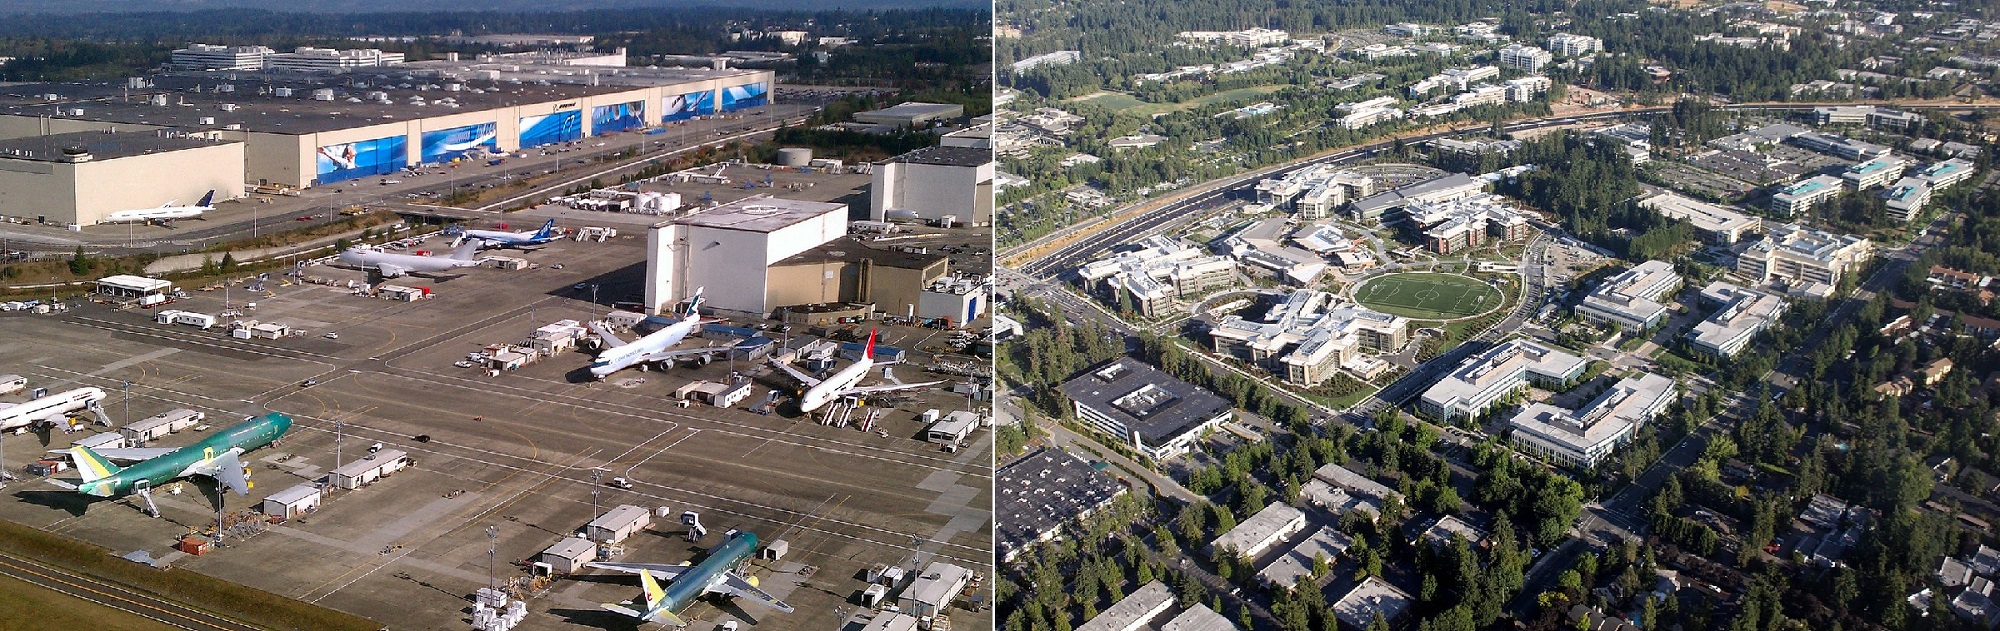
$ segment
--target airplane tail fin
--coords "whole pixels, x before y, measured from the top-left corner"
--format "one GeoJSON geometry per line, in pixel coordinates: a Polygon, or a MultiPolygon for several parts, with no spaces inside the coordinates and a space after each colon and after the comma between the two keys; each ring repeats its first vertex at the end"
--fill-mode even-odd
{"type": "Polygon", "coordinates": [[[82,482],[87,483],[116,475],[123,470],[89,448],[84,446],[72,446],[69,451],[82,477],[82,482]]]}
{"type": "Polygon", "coordinates": [[[555,225],[555,218],[550,218],[545,223],[534,235],[534,239],[545,239],[551,237],[553,233],[555,225]]]}
{"type": "Polygon", "coordinates": [[[704,300],[703,293],[705,290],[705,286],[696,289],[689,297],[686,302],[682,316],[699,318],[699,307],[704,300]]]}
{"type": "Polygon", "coordinates": [[[643,593],[643,603],[647,611],[651,612],[658,607],[660,603],[665,597],[664,590],[653,576],[649,570],[641,570],[640,574],[643,593]]]}
{"type": "Polygon", "coordinates": [[[467,239],[448,255],[449,258],[460,260],[472,260],[474,256],[477,252],[482,242],[478,239],[467,239]]]}
{"type": "Polygon", "coordinates": [[[869,359],[873,359],[876,339],[880,329],[872,330],[864,350],[863,357],[869,359]]]}
{"type": "Polygon", "coordinates": [[[197,207],[211,207],[215,194],[215,190],[211,189],[195,205],[197,207]]]}

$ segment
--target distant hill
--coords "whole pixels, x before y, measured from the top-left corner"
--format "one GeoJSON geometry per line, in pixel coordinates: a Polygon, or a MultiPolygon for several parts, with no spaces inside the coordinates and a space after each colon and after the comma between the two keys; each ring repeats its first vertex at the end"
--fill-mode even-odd
{"type": "Polygon", "coordinates": [[[134,0],[0,0],[0,15],[170,12],[187,12],[242,8],[289,12],[344,13],[497,11],[506,12],[537,12],[615,9],[729,9],[814,11],[839,9],[864,10],[937,7],[983,9],[990,7],[990,3],[982,0],[592,0],[588,2],[557,0],[134,0]]]}

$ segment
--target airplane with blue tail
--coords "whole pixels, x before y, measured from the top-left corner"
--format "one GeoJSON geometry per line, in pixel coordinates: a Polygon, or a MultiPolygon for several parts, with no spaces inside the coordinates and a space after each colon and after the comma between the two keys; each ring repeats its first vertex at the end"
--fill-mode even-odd
{"type": "Polygon", "coordinates": [[[478,240],[492,247],[511,247],[516,248],[543,245],[560,238],[555,229],[555,219],[550,218],[539,229],[530,231],[511,232],[507,231],[454,228],[447,233],[463,238],[478,240]]]}

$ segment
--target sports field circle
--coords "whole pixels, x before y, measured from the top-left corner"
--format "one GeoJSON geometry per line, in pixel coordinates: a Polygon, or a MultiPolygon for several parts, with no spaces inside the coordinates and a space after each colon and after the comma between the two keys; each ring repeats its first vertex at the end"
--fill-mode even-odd
{"type": "Polygon", "coordinates": [[[1361,305],[1383,312],[1422,320],[1448,320],[1468,317],[1490,312],[1503,306],[1505,299],[1500,290],[1478,279],[1462,275],[1428,272],[1406,272],[1379,276],[1367,280],[1353,290],[1352,295],[1361,305]]]}

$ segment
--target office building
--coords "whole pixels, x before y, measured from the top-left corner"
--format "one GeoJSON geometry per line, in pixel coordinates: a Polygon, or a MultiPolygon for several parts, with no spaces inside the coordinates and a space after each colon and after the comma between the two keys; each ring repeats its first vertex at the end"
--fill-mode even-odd
{"type": "Polygon", "coordinates": [[[1202,249],[1170,236],[1155,235],[1141,240],[1138,248],[1116,253],[1080,266],[1076,272],[1090,287],[1114,302],[1124,298],[1143,315],[1149,316],[1171,309],[1179,298],[1203,295],[1207,291],[1231,285],[1236,279],[1236,263],[1228,257],[1207,255],[1202,249]]]}
{"type": "Polygon", "coordinates": [[[1100,365],[1061,385],[1061,391],[1071,400],[1078,420],[1102,432],[1155,462],[1169,460],[1185,453],[1202,434],[1216,428],[1233,417],[1233,406],[1219,396],[1128,357],[1121,357],[1100,365]]]}
{"type": "Polygon", "coordinates": [[[1841,176],[1842,180],[1856,191],[1865,190],[1882,186],[1901,178],[1907,164],[1899,158],[1891,157],[1879,157],[1854,164],[1845,169],[1841,176]]]}
{"type": "Polygon", "coordinates": [[[1780,282],[1789,285],[1821,284],[1830,286],[1838,284],[1840,276],[1872,255],[1872,245],[1867,239],[1850,235],[1837,235],[1795,224],[1781,224],[1770,228],[1768,236],[1763,240],[1752,244],[1739,254],[1736,271],[1758,284],[1780,282]]]}
{"type": "Polygon", "coordinates": [[[1488,182],[1462,173],[1454,173],[1442,177],[1402,187],[1354,201],[1350,209],[1350,214],[1355,220],[1381,222],[1388,211],[1405,208],[1413,203],[1437,204],[1467,198],[1481,193],[1488,182]]]}
{"type": "Polygon", "coordinates": [[[1671,264],[1663,261],[1647,261],[1605,280],[1589,293],[1576,307],[1576,314],[1586,320],[1601,325],[1615,326],[1627,333],[1649,330],[1664,323],[1668,314],[1667,307],[1659,301],[1671,299],[1672,294],[1682,286],[1682,279],[1671,264]]]}
{"type": "Polygon", "coordinates": [[[1750,344],[1755,335],[1775,323],[1784,313],[1786,305],[1782,297],[1775,294],[1741,287],[1721,281],[1714,281],[1700,291],[1702,305],[1716,310],[1686,333],[1688,348],[1695,353],[1718,359],[1725,359],[1734,356],[1750,344]]]}
{"type": "Polygon", "coordinates": [[[1043,448],[1000,468],[995,479],[996,541],[1000,560],[1011,563],[1025,550],[1037,543],[1058,539],[1066,527],[1084,520],[1128,491],[1116,477],[1092,467],[1085,460],[1061,448],[1043,448]]]}
{"type": "Polygon", "coordinates": [[[265,60],[276,51],[266,46],[228,46],[194,43],[185,48],[171,51],[169,66],[177,69],[198,70],[241,71],[260,70],[265,67],[265,60]]]}
{"type": "Polygon", "coordinates": [[[1210,542],[1207,549],[1212,552],[1232,551],[1241,557],[1254,560],[1295,534],[1302,532],[1307,522],[1304,513],[1293,507],[1282,502],[1273,502],[1210,542]]]}
{"type": "Polygon", "coordinates": [[[1565,33],[1559,33],[1548,37],[1546,44],[1547,50],[1555,55],[1568,56],[1575,56],[1587,54],[1603,50],[1602,40],[1594,37],[1565,33]]]}
{"type": "Polygon", "coordinates": [[[1500,65],[1517,69],[1533,75],[1542,72],[1543,68],[1552,61],[1553,56],[1547,51],[1537,47],[1522,45],[1517,43],[1508,45],[1498,50],[1500,65]]]}
{"type": "Polygon", "coordinates": [[[1812,207],[1834,200],[1842,191],[1843,180],[1829,175],[1818,175],[1780,188],[1770,199],[1770,210],[1788,216],[1794,216],[1809,211],[1812,207]]]}
{"type": "Polygon", "coordinates": [[[1733,244],[1761,226],[1761,219],[1714,204],[1704,202],[1670,192],[1663,192],[1640,199],[1639,206],[1652,209],[1667,217],[1687,222],[1709,243],[1724,245],[1733,244]]]}
{"type": "Polygon", "coordinates": [[[1594,468],[1614,450],[1630,441],[1639,427],[1659,415],[1675,400],[1676,388],[1673,380],[1649,373],[1641,373],[1621,380],[1589,403],[1575,410],[1569,410],[1542,403],[1529,404],[1509,420],[1510,442],[1520,451],[1575,470],[1594,468]]]}
{"type": "Polygon", "coordinates": [[[1967,160],[1958,158],[1953,158],[1929,165],[1918,171],[1913,177],[1927,181],[1933,189],[1942,189],[1951,187],[1970,178],[1976,170],[1975,164],[1967,160]]]}
{"type": "Polygon", "coordinates": [[[340,72],[369,67],[394,66],[404,63],[405,55],[399,52],[387,52],[377,49],[335,49],[311,47],[300,47],[289,53],[273,53],[265,58],[267,69],[306,72],[340,72]]]}
{"type": "Polygon", "coordinates": [[[1417,410],[1435,419],[1476,418],[1507,397],[1533,384],[1554,388],[1563,387],[1582,375],[1588,365],[1584,359],[1541,343],[1518,339],[1506,342],[1481,354],[1472,357],[1440,379],[1421,395],[1417,410]]]}
{"type": "Polygon", "coordinates": [[[1210,329],[1214,350],[1280,373],[1287,382],[1311,387],[1323,382],[1343,367],[1365,377],[1384,368],[1381,360],[1370,357],[1399,350],[1408,340],[1409,319],[1367,309],[1326,292],[1304,289],[1294,291],[1267,312],[1261,321],[1252,321],[1230,314],[1210,329]]]}
{"type": "Polygon", "coordinates": [[[1932,187],[1927,181],[1914,177],[1905,177],[1898,180],[1882,194],[1888,215],[1896,220],[1907,223],[1913,220],[1921,213],[1922,207],[1929,202],[1933,191],[1932,187]]]}

